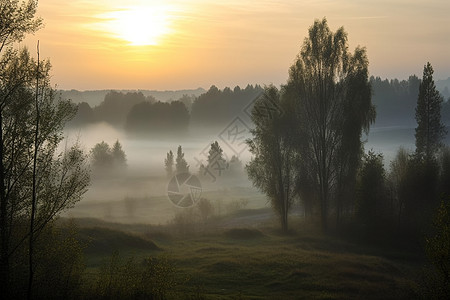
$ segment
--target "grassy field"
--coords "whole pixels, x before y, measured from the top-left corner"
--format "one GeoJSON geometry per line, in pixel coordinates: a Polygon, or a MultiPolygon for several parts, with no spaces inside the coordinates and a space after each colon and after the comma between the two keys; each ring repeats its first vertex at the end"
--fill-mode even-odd
{"type": "Polygon", "coordinates": [[[216,229],[188,235],[178,235],[165,226],[133,225],[124,225],[86,220],[80,220],[80,236],[90,244],[86,250],[87,276],[95,274],[103,262],[116,250],[124,257],[132,256],[138,259],[149,257],[166,257],[175,267],[175,277],[178,284],[173,287],[169,296],[175,299],[182,297],[189,299],[412,299],[418,297],[418,286],[424,261],[421,256],[412,251],[400,250],[390,247],[366,246],[340,238],[325,236],[313,228],[304,224],[294,224],[299,229],[287,235],[283,235],[272,227],[258,228],[231,228],[216,229]]]}

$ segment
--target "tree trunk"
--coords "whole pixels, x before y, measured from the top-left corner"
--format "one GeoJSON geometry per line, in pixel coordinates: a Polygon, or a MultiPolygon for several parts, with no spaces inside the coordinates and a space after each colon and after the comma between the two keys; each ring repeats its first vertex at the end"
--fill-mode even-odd
{"type": "Polygon", "coordinates": [[[4,155],[3,132],[3,119],[2,112],[0,112],[0,237],[1,241],[0,254],[0,281],[2,284],[4,289],[3,293],[7,298],[9,294],[9,244],[7,224],[7,201],[6,197],[5,176],[5,170],[3,160],[4,155]]]}
{"type": "Polygon", "coordinates": [[[36,185],[37,177],[37,164],[38,154],[39,140],[38,142],[39,134],[39,126],[40,116],[38,98],[39,100],[39,40],[37,46],[37,61],[36,84],[36,96],[35,100],[36,118],[35,126],[34,147],[33,163],[32,184],[32,195],[31,210],[30,221],[29,244],[29,270],[28,289],[27,298],[30,299],[32,298],[32,292],[34,271],[33,264],[34,240],[34,226],[37,201],[37,189],[36,185]]]}

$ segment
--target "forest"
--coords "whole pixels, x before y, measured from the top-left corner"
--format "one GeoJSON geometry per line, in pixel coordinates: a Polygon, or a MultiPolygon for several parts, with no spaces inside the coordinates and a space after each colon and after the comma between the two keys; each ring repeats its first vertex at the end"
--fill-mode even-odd
{"type": "Polygon", "coordinates": [[[43,20],[36,15],[37,1],[0,1],[0,271],[1,299],[406,299],[449,299],[450,292],[450,98],[448,81],[435,81],[433,66],[428,62],[416,62],[423,66],[423,73],[403,80],[369,76],[367,48],[359,46],[350,51],[348,34],[342,26],[333,32],[325,18],[314,20],[289,70],[286,82],[280,86],[269,84],[248,84],[244,89],[239,86],[155,93],[118,90],[80,92],[58,90],[51,85],[51,61],[40,58],[39,42],[35,51],[18,45],[24,38],[42,28],[43,20]],[[73,101],[71,94],[85,100],[73,101]]]}

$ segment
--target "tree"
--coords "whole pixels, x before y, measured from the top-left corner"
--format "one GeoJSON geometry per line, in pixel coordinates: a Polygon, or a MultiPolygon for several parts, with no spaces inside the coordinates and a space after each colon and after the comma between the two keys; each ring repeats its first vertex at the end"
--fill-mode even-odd
{"type": "Polygon", "coordinates": [[[207,220],[211,215],[213,211],[213,207],[211,203],[208,199],[204,198],[200,198],[200,199],[197,204],[197,207],[201,218],[204,224],[207,220]]]}
{"type": "Polygon", "coordinates": [[[106,175],[106,174],[113,175],[119,175],[125,169],[127,165],[126,160],[126,155],[119,141],[117,139],[112,148],[105,142],[98,143],[91,149],[90,154],[91,158],[91,162],[93,169],[97,174],[106,175]]]}
{"type": "Polygon", "coordinates": [[[391,197],[394,204],[394,209],[396,212],[398,221],[398,225],[400,226],[403,215],[404,210],[408,196],[408,192],[409,188],[407,185],[408,181],[408,175],[410,159],[409,154],[403,147],[400,147],[395,157],[390,166],[389,181],[392,190],[391,197]]]}
{"type": "Polygon", "coordinates": [[[420,84],[416,110],[416,115],[417,125],[415,133],[416,141],[416,152],[419,157],[429,161],[434,158],[438,150],[442,145],[442,141],[446,133],[445,127],[441,121],[441,106],[444,100],[437,90],[433,78],[433,69],[429,61],[424,67],[422,82],[420,84]]]}
{"type": "Polygon", "coordinates": [[[125,168],[126,168],[127,164],[126,161],[126,157],[125,153],[122,148],[122,146],[118,140],[117,139],[112,148],[111,153],[114,165],[114,166],[117,170],[121,170],[125,168]]]}
{"type": "Polygon", "coordinates": [[[184,152],[183,154],[181,145],[179,145],[177,150],[176,165],[176,170],[177,174],[190,172],[189,171],[189,167],[184,157],[184,152]]]}
{"type": "Polygon", "coordinates": [[[385,170],[383,164],[383,155],[370,151],[365,156],[359,175],[357,187],[357,216],[360,222],[365,225],[368,230],[373,233],[373,230],[377,228],[381,223],[382,219],[385,215],[385,202],[387,198],[386,195],[386,179],[385,170]]]}
{"type": "MultiPolygon", "coordinates": [[[[29,33],[35,32],[42,25],[42,20],[35,17],[37,1],[0,1],[0,155],[0,280],[4,289],[1,294],[6,297],[22,297],[26,295],[11,295],[12,290],[27,291],[26,287],[13,281],[19,271],[11,266],[20,262],[27,264],[29,275],[28,286],[32,287],[35,261],[33,260],[36,240],[56,216],[79,200],[86,190],[89,178],[85,163],[85,156],[77,144],[57,155],[58,144],[63,140],[62,131],[64,123],[76,113],[75,106],[68,101],[57,99],[56,93],[50,86],[50,62],[37,62],[32,59],[27,49],[14,49],[14,43],[19,42],[29,33]],[[24,253],[28,253],[29,261],[24,262],[24,253]]],[[[30,289],[27,296],[32,297],[30,289]]]]}
{"type": "Polygon", "coordinates": [[[208,162],[207,168],[211,171],[218,171],[218,175],[221,176],[222,170],[225,170],[226,168],[227,161],[225,159],[223,155],[223,150],[220,146],[217,141],[216,141],[211,144],[210,149],[208,152],[207,162],[208,162]]]}
{"type": "Polygon", "coordinates": [[[436,212],[433,222],[433,235],[426,238],[426,243],[425,248],[427,257],[432,266],[431,270],[425,280],[426,289],[425,292],[426,293],[425,298],[440,299],[448,299],[450,296],[450,202],[448,198],[442,201],[436,212]]]}
{"type": "Polygon", "coordinates": [[[0,54],[5,47],[9,47],[13,43],[22,41],[26,34],[36,32],[42,25],[42,19],[35,17],[38,1],[34,0],[24,1],[13,0],[11,1],[1,1],[0,6],[1,19],[0,26],[0,54]]]}
{"type": "MultiPolygon", "coordinates": [[[[288,228],[288,214],[291,206],[296,195],[295,191],[296,171],[298,156],[292,142],[293,135],[289,132],[290,124],[279,114],[273,114],[271,118],[261,114],[253,108],[251,117],[256,127],[250,131],[253,137],[247,141],[252,157],[246,168],[249,178],[253,181],[253,185],[259,189],[268,196],[275,211],[279,215],[283,232],[287,232],[288,228]]],[[[285,104],[282,99],[283,95],[275,86],[270,86],[265,88],[264,94],[257,100],[256,107],[265,107],[264,102],[275,104],[280,108],[285,104]]]]}
{"type": "Polygon", "coordinates": [[[338,183],[343,188],[349,179],[354,180],[362,147],[360,138],[363,129],[368,130],[370,123],[374,121],[375,111],[371,101],[371,92],[368,80],[368,61],[365,48],[357,47],[352,55],[348,50],[347,34],[342,27],[335,32],[330,31],[325,18],[321,21],[316,20],[309,30],[309,35],[305,40],[302,48],[294,64],[290,69],[288,82],[286,87],[288,95],[295,104],[294,108],[297,118],[293,126],[297,127],[298,147],[303,162],[301,170],[308,171],[307,181],[312,183],[317,192],[320,203],[322,227],[326,232],[328,225],[328,215],[333,192],[337,194],[338,183]]]}
{"type": "Polygon", "coordinates": [[[450,181],[450,147],[447,146],[442,149],[442,151],[440,155],[440,168],[441,166],[440,174],[440,192],[443,193],[446,197],[450,197],[450,185],[448,184],[450,181]]]}
{"type": "Polygon", "coordinates": [[[170,150],[167,154],[165,161],[165,168],[167,175],[168,178],[171,178],[173,174],[174,158],[173,152],[170,150]]]}
{"type": "MultiPolygon", "coordinates": [[[[26,240],[30,241],[27,251],[33,258],[35,241],[39,235],[55,217],[81,199],[82,195],[86,192],[89,180],[85,155],[77,144],[68,148],[62,153],[58,155],[58,147],[63,138],[63,125],[76,113],[76,107],[68,101],[56,98],[56,92],[50,87],[49,62],[43,62],[38,66],[26,49],[2,56],[2,62],[5,67],[2,71],[0,86],[1,101],[0,106],[0,162],[1,250],[1,280],[9,284],[14,271],[10,269],[10,263],[19,260],[26,240]],[[39,84],[37,90],[32,78],[31,72],[39,78],[39,84]],[[28,231],[23,230],[25,224],[31,224],[28,231]]],[[[29,260],[31,284],[33,279],[33,259],[29,260]]],[[[31,289],[27,296],[31,297],[31,289]]]]}
{"type": "Polygon", "coordinates": [[[179,101],[173,101],[170,103],[157,101],[153,103],[148,102],[144,102],[134,105],[128,113],[125,127],[129,132],[134,134],[157,135],[165,136],[174,134],[177,135],[185,133],[188,127],[190,117],[189,112],[185,105],[179,101]]]}
{"type": "Polygon", "coordinates": [[[8,138],[3,136],[5,131],[4,125],[4,116],[8,110],[6,104],[13,104],[12,98],[17,98],[16,94],[21,86],[31,79],[32,75],[28,64],[29,56],[25,51],[19,52],[10,47],[13,43],[22,41],[27,33],[33,33],[38,30],[42,23],[41,19],[35,17],[37,1],[20,2],[18,1],[2,1],[0,4],[0,52],[1,56],[0,65],[0,95],[1,99],[0,112],[0,238],[1,242],[0,253],[0,280],[7,288],[9,283],[10,249],[10,233],[11,229],[8,225],[8,215],[10,211],[10,203],[6,184],[8,177],[6,173],[8,167],[7,163],[4,159],[5,155],[8,151],[5,147],[5,139],[8,138]]]}
{"type": "Polygon", "coordinates": [[[234,155],[233,155],[230,160],[229,163],[229,172],[231,176],[242,175],[244,170],[242,161],[240,160],[238,156],[234,155]]]}
{"type": "Polygon", "coordinates": [[[113,160],[110,147],[106,142],[102,141],[101,143],[97,143],[91,150],[90,152],[92,165],[94,169],[94,170],[103,171],[107,169],[111,168],[112,164],[113,164],[113,160]]]}

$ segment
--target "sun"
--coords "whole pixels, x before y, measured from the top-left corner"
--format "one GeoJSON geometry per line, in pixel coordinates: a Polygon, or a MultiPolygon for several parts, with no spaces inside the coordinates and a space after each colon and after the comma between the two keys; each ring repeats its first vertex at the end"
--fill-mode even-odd
{"type": "Polygon", "coordinates": [[[169,18],[167,10],[163,7],[158,7],[132,7],[107,13],[102,16],[106,19],[105,24],[107,29],[114,37],[128,42],[130,45],[137,46],[158,45],[162,37],[170,32],[169,25],[169,18]]]}

